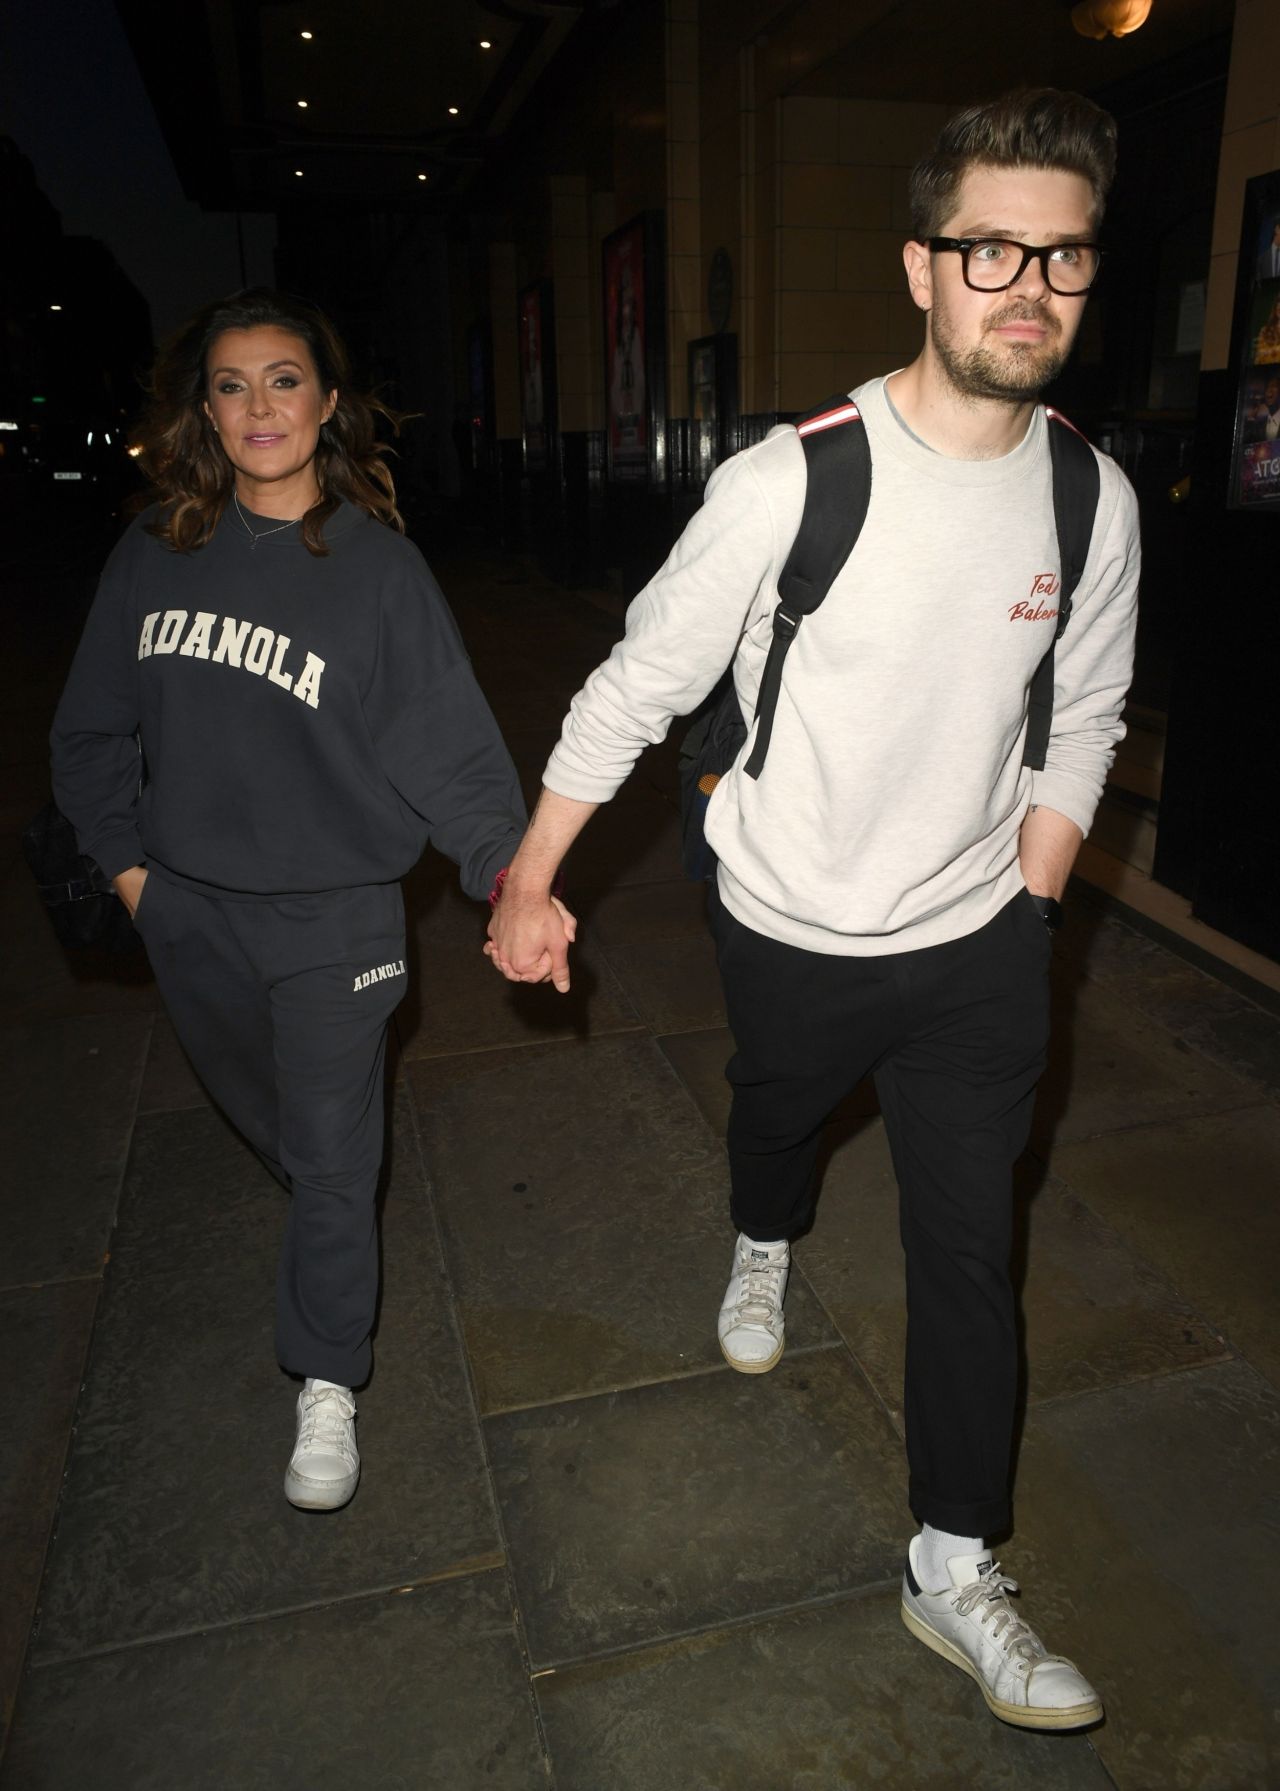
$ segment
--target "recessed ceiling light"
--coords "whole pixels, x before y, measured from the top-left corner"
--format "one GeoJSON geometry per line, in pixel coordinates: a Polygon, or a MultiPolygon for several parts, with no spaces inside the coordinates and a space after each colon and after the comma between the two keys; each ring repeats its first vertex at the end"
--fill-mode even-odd
{"type": "Polygon", "coordinates": [[[63,308],[61,304],[55,303],[50,305],[50,310],[56,312],[60,312],[63,308]]]}
{"type": "Polygon", "coordinates": [[[313,39],[313,33],[309,30],[302,30],[300,33],[300,37],[305,40],[310,41],[313,39]]]}
{"type": "Polygon", "coordinates": [[[297,102],[298,107],[302,109],[308,109],[308,102],[304,99],[299,99],[297,102]]]}
{"type": "Polygon", "coordinates": [[[455,106],[449,106],[448,111],[451,116],[457,116],[459,112],[459,108],[455,106]]]}
{"type": "Polygon", "coordinates": [[[490,40],[479,40],[479,47],[483,50],[487,50],[491,49],[492,45],[490,40]]]}
{"type": "Polygon", "coordinates": [[[300,169],[295,169],[295,177],[302,178],[304,175],[304,171],[300,169]]]}
{"type": "Polygon", "coordinates": [[[423,172],[419,172],[417,175],[417,179],[421,182],[425,182],[429,179],[427,173],[423,172]]]}

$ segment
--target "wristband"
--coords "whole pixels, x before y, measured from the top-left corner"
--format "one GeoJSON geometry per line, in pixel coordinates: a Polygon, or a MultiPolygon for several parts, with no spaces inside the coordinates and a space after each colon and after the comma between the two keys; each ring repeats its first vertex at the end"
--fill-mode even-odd
{"type": "MultiPolygon", "coordinates": [[[[491,911],[495,909],[501,896],[508,874],[509,867],[504,866],[497,873],[487,899],[491,911]]],[[[551,888],[551,895],[557,898],[563,898],[565,886],[563,872],[558,870],[551,888]]]]}

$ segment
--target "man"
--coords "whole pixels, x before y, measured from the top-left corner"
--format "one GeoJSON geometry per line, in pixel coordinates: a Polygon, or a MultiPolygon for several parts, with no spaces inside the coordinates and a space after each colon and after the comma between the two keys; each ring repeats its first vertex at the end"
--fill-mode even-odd
{"type": "MultiPolygon", "coordinates": [[[[1102,1702],[1073,1664],[1054,1658],[1014,1611],[985,1539],[1007,1528],[1018,1347],[1009,1271],[1012,1165],[1024,1148],[1047,1039],[1049,930],[1112,758],[1131,666],[1138,564],[1135,497],[1113,462],[1099,457],[1101,488],[1091,548],[1057,655],[1052,733],[1043,771],[1022,766],[1030,680],[1055,631],[1060,574],[1047,430],[1037,395],[1066,362],[1097,267],[1096,233],[1115,164],[1113,120],[1076,95],[1039,89],[957,116],[912,175],[913,238],[903,249],[909,292],[924,315],[925,345],[912,365],[855,391],[874,465],[869,513],[849,563],[790,648],[766,764],[757,782],[741,770],[749,746],[713,793],[705,829],[720,862],[711,914],[736,1050],[727,1072],[734,1094],[728,1137],[737,1243],[718,1333],[731,1367],[766,1372],[781,1356],[790,1243],[807,1226],[820,1127],[840,1098],[873,1072],[899,1181],[909,1316],[905,1405],[912,1511],[923,1527],[908,1549],[902,1615],[912,1633],[977,1679],[993,1712],[1026,1728],[1071,1728],[1099,1720],[1102,1702]]],[[[769,641],[777,581],[800,522],[806,475],[798,434],[782,428],[717,471],[704,506],[628,613],[626,636],[575,699],[546,771],[544,793],[494,914],[488,953],[508,977],[568,984],[564,923],[548,892],[562,856],[598,803],[611,797],[641,749],[702,698],[731,658],[743,715],[752,716],[769,641]]]]}

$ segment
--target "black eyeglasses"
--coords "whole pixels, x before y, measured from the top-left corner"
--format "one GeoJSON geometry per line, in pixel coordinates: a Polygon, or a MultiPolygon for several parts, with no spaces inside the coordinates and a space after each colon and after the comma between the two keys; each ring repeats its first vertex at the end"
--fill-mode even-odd
{"type": "Polygon", "coordinates": [[[1053,292],[1063,296],[1084,296],[1097,279],[1103,254],[1100,247],[1094,243],[1074,242],[1034,246],[1004,239],[933,237],[926,240],[930,251],[960,253],[964,280],[969,289],[987,292],[1002,291],[1016,284],[1032,260],[1038,260],[1045,282],[1053,292]]]}

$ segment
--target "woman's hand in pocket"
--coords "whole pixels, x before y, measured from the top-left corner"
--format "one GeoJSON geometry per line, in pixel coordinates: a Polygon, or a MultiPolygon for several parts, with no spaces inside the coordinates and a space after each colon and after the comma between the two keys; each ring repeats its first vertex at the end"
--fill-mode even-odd
{"type": "Polygon", "coordinates": [[[137,865],[119,874],[112,879],[116,893],[124,904],[131,919],[133,918],[142,895],[142,891],[149,873],[145,866],[137,865]]]}

